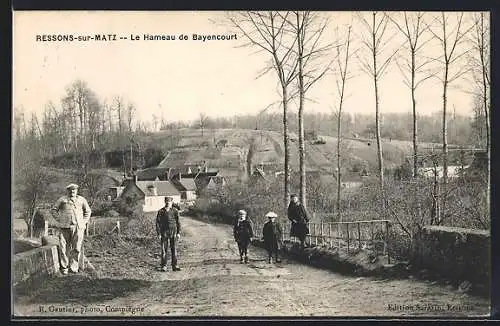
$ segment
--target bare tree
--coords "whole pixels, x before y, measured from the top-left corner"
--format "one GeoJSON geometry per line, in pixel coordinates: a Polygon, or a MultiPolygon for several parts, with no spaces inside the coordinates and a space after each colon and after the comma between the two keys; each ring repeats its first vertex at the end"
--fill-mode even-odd
{"type": "Polygon", "coordinates": [[[203,137],[204,134],[204,130],[206,127],[208,119],[207,115],[204,113],[202,111],[199,115],[199,126],[201,130],[201,136],[203,137]]]}
{"type": "Polygon", "coordinates": [[[389,18],[404,36],[406,40],[407,50],[409,56],[404,58],[402,63],[396,60],[399,68],[402,73],[404,78],[403,82],[409,88],[411,92],[413,132],[413,178],[417,177],[418,169],[418,138],[416,92],[417,88],[426,80],[434,76],[434,74],[429,72],[426,68],[433,60],[427,59],[423,60],[421,53],[422,47],[431,40],[431,38],[423,39],[424,32],[427,30],[424,19],[424,13],[420,12],[416,12],[410,13],[404,12],[404,18],[402,22],[398,21],[394,15],[388,15],[389,18]]]}
{"type": "Polygon", "coordinates": [[[133,127],[132,127],[136,111],[136,108],[134,104],[130,103],[129,103],[127,107],[127,121],[128,131],[131,135],[133,131],[133,127]]]}
{"type": "Polygon", "coordinates": [[[247,41],[243,46],[253,47],[268,54],[270,59],[269,63],[262,71],[259,75],[259,77],[271,71],[275,72],[278,78],[281,92],[281,102],[283,109],[283,124],[284,160],[284,207],[287,207],[288,199],[290,191],[290,170],[289,163],[290,157],[288,127],[288,105],[291,98],[289,88],[296,76],[298,61],[294,55],[293,50],[295,48],[296,38],[286,32],[286,25],[289,17],[289,13],[281,13],[272,11],[266,12],[253,12],[252,11],[229,14],[228,19],[233,28],[242,33],[247,41]]]}
{"type": "Polygon", "coordinates": [[[350,52],[352,26],[350,25],[347,29],[347,34],[344,45],[337,47],[337,65],[338,73],[336,83],[339,98],[337,120],[337,193],[337,205],[336,203],[337,210],[338,222],[342,222],[341,208],[341,157],[342,131],[341,127],[342,115],[342,111],[344,102],[346,85],[351,76],[348,72],[349,64],[349,60],[352,54],[350,52]]]}
{"type": "Polygon", "coordinates": [[[255,154],[257,150],[257,146],[256,142],[255,137],[251,137],[249,140],[249,148],[246,157],[246,163],[247,175],[249,179],[251,178],[252,174],[253,159],[255,154]]]}
{"type": "Polygon", "coordinates": [[[464,47],[467,33],[474,27],[464,27],[464,13],[448,13],[442,12],[434,18],[438,25],[429,28],[430,31],[440,44],[442,52],[440,56],[433,59],[442,65],[442,76],[437,78],[441,80],[443,89],[442,135],[443,167],[443,184],[446,185],[448,177],[448,148],[447,111],[448,87],[455,81],[464,75],[470,69],[467,65],[460,62],[459,60],[469,53],[471,49],[464,47]],[[457,21],[454,27],[450,22],[450,16],[455,16],[457,21]]]}
{"type": "Polygon", "coordinates": [[[156,132],[158,127],[159,121],[159,117],[155,114],[153,114],[152,117],[152,123],[153,131],[155,131],[156,132]]]}
{"type": "Polygon", "coordinates": [[[481,99],[484,112],[486,135],[486,146],[489,159],[490,155],[490,145],[491,141],[490,130],[489,112],[491,108],[489,95],[491,83],[490,82],[490,39],[489,20],[485,17],[487,14],[483,12],[474,14],[474,31],[472,39],[472,44],[473,50],[470,57],[473,67],[473,75],[479,91],[477,95],[479,95],[481,99]]]}
{"type": "Polygon", "coordinates": [[[123,98],[120,96],[115,96],[114,99],[115,104],[114,109],[116,112],[118,129],[119,137],[121,137],[123,130],[123,124],[124,108],[125,106],[123,98]]]}
{"type": "Polygon", "coordinates": [[[330,63],[325,64],[324,67],[320,67],[317,59],[323,59],[332,46],[331,44],[322,44],[322,38],[328,25],[328,19],[321,18],[320,13],[312,13],[308,11],[303,12],[299,11],[295,11],[289,17],[288,21],[295,39],[297,60],[298,66],[297,81],[299,100],[298,114],[299,148],[300,191],[300,201],[306,208],[306,182],[305,159],[304,122],[304,113],[306,93],[313,85],[324,76],[329,69],[330,63]]]}
{"type": "MultiPolygon", "coordinates": [[[[443,194],[447,192],[448,174],[448,114],[447,110],[448,90],[450,85],[469,71],[469,66],[459,61],[470,52],[470,48],[466,47],[466,35],[474,26],[464,27],[464,13],[446,13],[442,12],[435,17],[437,25],[429,28],[435,39],[439,42],[442,52],[440,56],[433,59],[442,65],[442,76],[438,76],[442,84],[442,97],[443,101],[442,112],[442,145],[443,167],[443,176],[442,180],[443,186],[441,190],[443,194]],[[452,16],[456,17],[456,24],[452,25],[449,18],[452,16]]],[[[447,196],[441,196],[442,203],[441,204],[440,214],[445,214],[447,196]]],[[[437,216],[439,221],[442,216],[437,216]]]]}
{"type": "Polygon", "coordinates": [[[383,195],[384,185],[384,170],[381,139],[380,132],[380,111],[379,102],[380,96],[378,87],[381,79],[386,72],[389,65],[398,50],[396,49],[387,54],[387,44],[393,41],[393,37],[386,37],[386,30],[389,20],[386,15],[374,11],[371,15],[371,20],[366,19],[362,14],[357,15],[369,36],[367,37],[361,37],[361,42],[368,51],[370,55],[370,60],[357,56],[361,64],[361,69],[366,73],[373,78],[375,101],[375,129],[377,146],[378,166],[380,188],[383,195]]]}

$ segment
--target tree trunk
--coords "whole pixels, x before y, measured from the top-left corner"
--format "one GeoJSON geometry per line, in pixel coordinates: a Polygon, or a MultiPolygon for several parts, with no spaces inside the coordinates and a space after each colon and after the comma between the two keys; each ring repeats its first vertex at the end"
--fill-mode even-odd
{"type": "Polygon", "coordinates": [[[341,155],[340,149],[341,147],[341,108],[340,106],[337,121],[337,211],[338,221],[340,222],[342,221],[341,216],[340,204],[341,202],[341,155]]]}
{"type": "MultiPolygon", "coordinates": [[[[375,116],[376,122],[375,120],[376,135],[377,149],[378,165],[379,175],[380,189],[383,198],[384,190],[384,176],[383,163],[382,148],[380,130],[380,116],[379,105],[378,82],[378,76],[376,54],[376,41],[375,34],[373,34],[372,42],[373,50],[374,75],[375,104],[375,116]]],[[[374,25],[375,23],[375,13],[374,15],[374,25]]]]}
{"type": "Polygon", "coordinates": [[[282,101],[283,105],[283,123],[284,145],[284,187],[284,208],[288,207],[288,201],[290,193],[289,187],[290,179],[290,172],[289,163],[290,155],[289,150],[288,127],[287,109],[288,99],[287,88],[282,86],[282,93],[283,97],[282,101]]]}
{"type": "MultiPolygon", "coordinates": [[[[304,130],[304,119],[303,115],[304,107],[304,99],[305,95],[304,93],[303,70],[303,52],[302,54],[303,46],[303,41],[299,35],[298,40],[299,49],[298,60],[298,64],[299,72],[298,76],[299,90],[299,107],[298,111],[299,147],[299,159],[300,181],[300,200],[303,206],[306,208],[306,182],[305,159],[305,153],[304,130]]],[[[300,29],[298,35],[301,33],[300,29]]]]}
{"type": "Polygon", "coordinates": [[[446,202],[447,198],[446,194],[448,179],[448,149],[447,132],[448,134],[447,125],[447,99],[448,77],[448,62],[446,62],[445,67],[445,72],[443,84],[443,105],[442,128],[442,141],[443,169],[443,180],[442,178],[443,187],[440,189],[442,193],[440,196],[442,201],[441,206],[439,211],[438,220],[440,222],[442,218],[442,214],[444,214],[446,209],[446,202]]]}
{"type": "Polygon", "coordinates": [[[416,90],[415,81],[415,53],[416,52],[412,51],[411,84],[412,109],[413,117],[413,178],[416,178],[418,174],[418,133],[417,120],[416,103],[415,94],[416,90]]]}
{"type": "Polygon", "coordinates": [[[488,161],[490,157],[490,127],[489,116],[488,93],[488,86],[486,78],[487,73],[487,69],[485,59],[485,50],[484,27],[484,15],[485,14],[481,13],[481,28],[480,26],[481,33],[479,42],[478,46],[480,51],[480,56],[482,71],[483,100],[483,104],[485,116],[486,138],[486,148],[488,161]]]}

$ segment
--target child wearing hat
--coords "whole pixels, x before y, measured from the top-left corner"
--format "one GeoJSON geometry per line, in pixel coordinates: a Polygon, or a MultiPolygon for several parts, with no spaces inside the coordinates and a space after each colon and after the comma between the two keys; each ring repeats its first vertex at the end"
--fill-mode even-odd
{"type": "Polygon", "coordinates": [[[248,263],[248,247],[250,243],[251,239],[254,235],[253,230],[251,223],[247,218],[247,214],[245,210],[238,210],[238,217],[234,224],[233,231],[234,238],[237,243],[240,257],[240,263],[248,263]]]}
{"type": "Polygon", "coordinates": [[[277,214],[273,212],[270,212],[266,214],[268,221],[264,224],[263,231],[264,243],[266,250],[268,254],[268,262],[272,264],[272,259],[274,255],[276,264],[281,262],[278,256],[279,251],[281,242],[282,233],[282,229],[280,224],[277,220],[277,214]]]}

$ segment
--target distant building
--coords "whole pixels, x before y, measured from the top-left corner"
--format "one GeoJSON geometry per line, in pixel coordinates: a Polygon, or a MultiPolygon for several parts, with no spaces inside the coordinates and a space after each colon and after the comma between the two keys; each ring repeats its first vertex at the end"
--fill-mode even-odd
{"type": "Polygon", "coordinates": [[[115,200],[120,197],[125,187],[123,186],[115,186],[113,187],[108,187],[107,198],[111,198],[111,200],[115,200]]]}
{"type": "MultiPolygon", "coordinates": [[[[432,167],[418,168],[418,174],[426,178],[434,178],[436,172],[436,174],[438,179],[439,179],[443,178],[443,174],[444,170],[443,166],[437,166],[436,168],[432,167]]],[[[459,177],[464,170],[468,168],[468,166],[448,166],[447,175],[450,179],[459,177]]]]}
{"type": "Polygon", "coordinates": [[[176,179],[172,180],[173,185],[177,188],[181,194],[181,199],[186,200],[195,200],[197,197],[197,186],[194,177],[190,177],[190,178],[185,177],[180,173],[176,179]]]}
{"type": "Polygon", "coordinates": [[[137,181],[135,177],[128,180],[118,200],[132,201],[137,200],[142,204],[143,212],[148,212],[157,211],[165,205],[165,196],[172,196],[174,199],[174,203],[180,203],[181,199],[181,193],[170,181],[137,181]]]}
{"type": "Polygon", "coordinates": [[[220,176],[215,176],[211,177],[206,187],[206,189],[212,191],[216,191],[222,189],[227,183],[224,177],[220,176]]]}
{"type": "Polygon", "coordinates": [[[489,159],[488,161],[488,156],[486,151],[479,151],[475,153],[474,152],[474,156],[473,160],[469,166],[465,170],[465,175],[469,177],[474,178],[482,176],[486,176],[488,173],[488,167],[490,163],[489,159]]]}

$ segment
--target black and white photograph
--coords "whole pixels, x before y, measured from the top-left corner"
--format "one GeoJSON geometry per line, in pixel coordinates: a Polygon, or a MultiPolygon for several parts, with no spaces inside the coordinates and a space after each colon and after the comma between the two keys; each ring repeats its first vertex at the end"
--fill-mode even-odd
{"type": "Polygon", "coordinates": [[[263,317],[468,318],[488,319],[494,312],[491,307],[490,116],[491,54],[490,11],[44,11],[12,10],[12,23],[11,318],[96,318],[263,317]]]}

